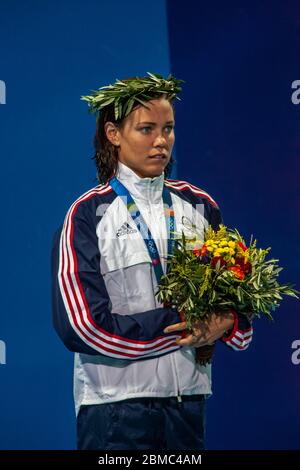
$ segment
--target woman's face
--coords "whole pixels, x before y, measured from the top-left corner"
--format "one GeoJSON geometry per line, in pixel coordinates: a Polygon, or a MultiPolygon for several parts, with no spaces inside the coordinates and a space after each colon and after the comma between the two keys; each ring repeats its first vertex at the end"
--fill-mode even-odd
{"type": "Polygon", "coordinates": [[[132,111],[124,121],[122,126],[117,132],[117,142],[119,154],[119,160],[133,170],[139,177],[154,177],[162,174],[170,159],[175,139],[174,130],[174,114],[172,106],[166,98],[152,100],[147,102],[149,109],[141,106],[132,111]]]}

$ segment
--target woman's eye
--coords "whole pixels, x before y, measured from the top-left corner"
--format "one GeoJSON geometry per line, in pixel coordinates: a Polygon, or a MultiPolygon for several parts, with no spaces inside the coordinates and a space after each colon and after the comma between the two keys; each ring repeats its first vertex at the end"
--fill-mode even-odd
{"type": "Polygon", "coordinates": [[[144,127],[139,130],[144,134],[146,134],[150,133],[151,129],[151,127],[147,126],[148,127],[144,127]]]}
{"type": "MultiPolygon", "coordinates": [[[[148,126],[146,126],[138,130],[144,134],[150,134],[152,130],[152,127],[148,126]]],[[[164,132],[167,132],[165,133],[170,134],[172,131],[174,127],[175,126],[169,125],[171,126],[165,126],[164,128],[164,132]]]]}

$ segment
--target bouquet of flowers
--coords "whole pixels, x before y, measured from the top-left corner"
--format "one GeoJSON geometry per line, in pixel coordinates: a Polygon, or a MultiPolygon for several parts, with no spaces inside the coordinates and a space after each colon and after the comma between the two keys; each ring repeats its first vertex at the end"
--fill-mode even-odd
{"type": "MultiPolygon", "coordinates": [[[[261,249],[256,246],[257,242],[252,236],[248,247],[237,229],[230,229],[221,224],[219,230],[215,231],[210,225],[204,232],[204,237],[201,238],[194,224],[188,228],[191,235],[189,239],[182,233],[175,232],[176,241],[173,253],[168,261],[170,267],[167,274],[162,276],[157,295],[159,300],[167,304],[172,304],[182,311],[187,324],[187,329],[192,330],[192,321],[196,319],[207,320],[212,312],[225,312],[232,309],[247,316],[250,320],[261,315],[273,319],[272,312],[279,307],[283,295],[298,297],[299,292],[289,285],[279,283],[277,279],[279,273],[283,268],[278,266],[278,259],[265,259],[271,248],[261,249]]],[[[211,360],[213,346],[197,348],[197,361],[203,364],[211,360]]]]}

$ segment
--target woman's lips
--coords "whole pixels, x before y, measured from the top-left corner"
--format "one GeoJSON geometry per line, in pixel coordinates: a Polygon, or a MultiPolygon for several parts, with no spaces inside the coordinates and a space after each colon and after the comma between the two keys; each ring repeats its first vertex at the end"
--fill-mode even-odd
{"type": "Polygon", "coordinates": [[[149,156],[149,158],[153,159],[162,160],[166,159],[167,158],[166,155],[162,154],[156,154],[158,155],[149,156]]]}

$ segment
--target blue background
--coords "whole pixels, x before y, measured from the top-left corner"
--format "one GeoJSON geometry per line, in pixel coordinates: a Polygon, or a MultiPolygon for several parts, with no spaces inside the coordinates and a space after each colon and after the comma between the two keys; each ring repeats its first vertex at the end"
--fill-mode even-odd
{"type": "MultiPolygon", "coordinates": [[[[120,79],[153,71],[165,75],[170,72],[185,80],[181,102],[176,102],[176,177],[189,181],[210,193],[219,204],[226,224],[237,227],[248,239],[253,232],[260,246],[272,245],[272,253],[285,268],[280,280],[299,284],[299,163],[300,135],[298,127],[300,109],[291,102],[291,83],[298,78],[300,9],[296,2],[216,2],[211,6],[202,1],[152,0],[115,1],[113,6],[103,1],[2,0],[0,22],[0,79],[6,82],[6,105],[0,105],[1,200],[2,228],[0,233],[2,252],[0,339],[6,343],[8,363],[0,365],[0,449],[75,449],[75,419],[72,396],[72,375],[73,357],[60,342],[52,329],[50,291],[50,251],[52,235],[62,221],[68,208],[75,198],[97,183],[92,157],[95,120],[79,97],[98,87],[120,79]]],[[[300,417],[299,368],[291,362],[291,342],[300,338],[299,303],[296,299],[285,299],[272,324],[262,320],[255,322],[255,335],[251,348],[240,354],[230,351],[222,344],[218,344],[213,373],[214,396],[208,402],[207,448],[215,449],[299,449],[298,426],[300,417]]]]}

